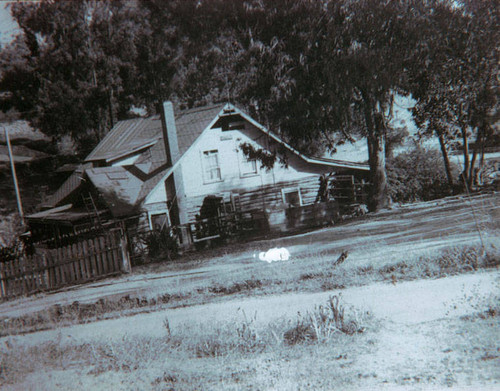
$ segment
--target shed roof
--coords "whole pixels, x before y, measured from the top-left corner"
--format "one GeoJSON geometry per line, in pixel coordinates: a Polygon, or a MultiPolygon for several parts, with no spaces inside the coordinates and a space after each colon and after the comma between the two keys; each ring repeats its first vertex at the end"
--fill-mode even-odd
{"type": "Polygon", "coordinates": [[[55,207],[67,198],[73,191],[79,187],[83,180],[83,174],[85,165],[79,165],[78,167],[54,193],[44,202],[42,206],[47,207],[55,207]]]}
{"type": "Polygon", "coordinates": [[[119,166],[112,166],[110,167],[89,168],[85,172],[92,183],[99,191],[114,216],[120,216],[128,214],[134,210],[139,198],[144,182],[123,167],[119,166]]]}
{"type": "Polygon", "coordinates": [[[86,161],[97,161],[102,160],[111,161],[146,148],[157,142],[162,136],[162,126],[159,114],[148,118],[138,118],[119,121],[110,131],[91,153],[87,156],[86,161]]]}
{"type": "MultiPolygon", "coordinates": [[[[73,209],[73,204],[67,204],[62,206],[46,210],[27,216],[27,219],[31,222],[37,222],[54,223],[71,225],[76,223],[79,221],[88,219],[89,215],[87,211],[83,210],[73,209]]],[[[104,214],[107,212],[102,210],[97,212],[100,215],[104,214]]]]}

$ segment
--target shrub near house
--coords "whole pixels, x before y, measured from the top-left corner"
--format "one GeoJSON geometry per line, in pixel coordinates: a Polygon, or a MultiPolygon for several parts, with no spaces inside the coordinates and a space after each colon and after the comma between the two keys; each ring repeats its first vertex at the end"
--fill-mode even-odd
{"type": "MultiPolygon", "coordinates": [[[[439,151],[420,147],[416,147],[406,152],[402,153],[388,161],[388,178],[389,194],[393,201],[398,202],[426,201],[444,197],[453,193],[453,190],[448,183],[441,156],[439,151]]],[[[459,170],[456,166],[452,166],[456,177],[458,177],[459,170]]]]}

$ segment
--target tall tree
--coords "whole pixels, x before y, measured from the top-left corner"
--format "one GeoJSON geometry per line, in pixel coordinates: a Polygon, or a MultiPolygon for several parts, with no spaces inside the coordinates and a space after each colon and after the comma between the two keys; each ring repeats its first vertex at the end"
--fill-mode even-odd
{"type": "Polygon", "coordinates": [[[346,132],[352,131],[353,124],[367,140],[372,190],[369,206],[370,210],[377,210],[385,206],[388,200],[387,191],[385,161],[385,153],[388,123],[392,115],[392,107],[395,93],[406,94],[407,68],[419,36],[419,30],[422,20],[421,3],[417,1],[386,2],[375,0],[332,2],[329,9],[330,20],[328,42],[329,59],[328,64],[330,95],[333,104],[337,105],[339,111],[337,116],[340,120],[337,125],[344,128],[346,132]]]}
{"type": "Polygon", "coordinates": [[[406,93],[406,68],[415,43],[421,16],[418,1],[384,2],[377,0],[349,1],[335,1],[291,0],[247,2],[247,19],[251,15],[252,22],[248,33],[249,47],[247,53],[248,75],[247,84],[240,97],[264,122],[268,123],[296,148],[309,153],[321,153],[326,149],[334,152],[336,143],[351,139],[355,136],[365,137],[368,143],[370,168],[373,185],[369,208],[374,211],[387,205],[385,166],[385,152],[387,124],[392,112],[393,93],[406,93]]]}
{"type": "Polygon", "coordinates": [[[0,91],[4,92],[0,100],[0,109],[4,112],[11,110],[16,110],[26,116],[29,115],[35,106],[39,84],[35,71],[35,65],[31,58],[31,52],[26,40],[19,36],[0,51],[0,91]]]}
{"type": "Polygon", "coordinates": [[[179,65],[183,58],[183,39],[180,35],[178,26],[179,18],[189,17],[189,11],[181,11],[188,8],[192,5],[192,1],[188,0],[184,2],[172,0],[168,1],[160,0],[139,0],[137,8],[142,20],[142,28],[138,37],[136,67],[136,80],[131,89],[138,105],[145,107],[149,113],[153,113],[158,110],[164,100],[169,99],[173,93],[173,81],[179,65]]]}
{"type": "Polygon", "coordinates": [[[292,144],[300,148],[315,151],[326,145],[330,150],[334,150],[336,140],[361,136],[367,139],[372,187],[369,209],[377,210],[385,206],[388,200],[385,167],[385,147],[388,121],[392,113],[393,94],[406,92],[406,67],[415,44],[421,16],[417,1],[387,2],[376,0],[316,2],[304,0],[297,2],[283,1],[267,5],[265,13],[270,21],[266,26],[287,27],[276,33],[270,40],[267,28],[262,31],[263,48],[260,52],[258,79],[250,91],[264,91],[259,98],[259,108],[264,107],[268,115],[279,123],[279,129],[292,144]]]}
{"type": "Polygon", "coordinates": [[[11,100],[7,103],[16,107],[37,128],[56,139],[69,133],[85,153],[99,140],[113,124],[119,114],[123,114],[130,105],[130,100],[123,87],[127,79],[132,77],[135,55],[135,36],[137,23],[133,15],[133,10],[120,1],[107,2],[84,0],[68,2],[43,1],[39,3],[19,3],[12,5],[12,13],[22,31],[22,36],[17,39],[16,47],[8,50],[16,50],[20,55],[20,61],[13,65],[3,64],[7,69],[2,75],[1,87],[8,88],[17,72],[22,72],[24,77],[30,71],[32,79],[22,77],[27,81],[18,87],[18,95],[28,97],[29,104],[20,104],[19,100],[11,100]]]}
{"type": "Polygon", "coordinates": [[[243,104],[242,94],[253,74],[253,68],[247,61],[247,54],[252,42],[252,30],[256,22],[251,11],[251,2],[243,2],[231,0],[210,0],[181,2],[181,6],[172,7],[171,11],[177,31],[177,35],[182,43],[182,56],[178,56],[177,70],[173,83],[175,97],[185,106],[189,107],[223,101],[236,101],[243,104]]]}
{"type": "Polygon", "coordinates": [[[498,68],[499,52],[497,43],[500,38],[498,14],[498,3],[467,1],[462,2],[442,1],[433,1],[424,31],[416,60],[411,70],[412,80],[412,94],[418,100],[413,115],[424,134],[438,136],[450,184],[453,180],[449,168],[448,148],[452,146],[461,148],[463,154],[462,183],[470,188],[476,177],[476,160],[479,152],[484,149],[486,139],[491,134],[493,118],[498,110],[498,68]],[[472,160],[470,156],[471,138],[473,141],[472,160]]]}

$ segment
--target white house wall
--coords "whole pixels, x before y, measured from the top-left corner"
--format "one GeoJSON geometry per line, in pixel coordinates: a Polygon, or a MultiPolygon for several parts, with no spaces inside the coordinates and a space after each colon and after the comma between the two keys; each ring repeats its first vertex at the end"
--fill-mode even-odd
{"type": "Polygon", "coordinates": [[[327,165],[308,163],[293,153],[288,151],[288,166],[284,167],[278,160],[272,170],[265,170],[257,161],[257,173],[250,175],[242,175],[240,163],[244,158],[240,147],[241,143],[251,143],[256,149],[277,150],[278,144],[261,131],[249,123],[245,123],[244,129],[224,131],[220,128],[209,129],[205,131],[181,159],[181,163],[177,169],[182,175],[182,186],[176,185],[176,189],[172,188],[172,175],[167,183],[168,190],[165,189],[165,183],[161,183],[150,193],[146,199],[144,207],[150,214],[167,207],[167,200],[174,199],[174,194],[177,194],[177,202],[180,209],[179,214],[181,225],[194,220],[199,211],[205,197],[209,195],[226,196],[230,194],[239,196],[242,210],[258,209],[269,211],[287,207],[283,201],[282,189],[300,189],[301,204],[313,203],[316,197],[319,186],[319,175],[332,172],[335,168],[327,165]],[[203,152],[217,149],[222,180],[209,183],[204,176],[203,152]]]}
{"type": "Polygon", "coordinates": [[[243,155],[239,146],[243,143],[249,143],[258,148],[269,149],[267,143],[271,143],[270,149],[274,149],[278,146],[264,133],[247,122],[245,129],[225,131],[219,128],[210,129],[202,134],[196,144],[187,152],[182,161],[182,175],[184,179],[184,205],[188,221],[192,221],[198,213],[205,197],[209,195],[227,195],[231,193],[239,196],[242,210],[253,210],[257,209],[269,211],[285,207],[282,197],[282,189],[293,188],[300,188],[301,197],[304,204],[314,202],[319,186],[319,175],[334,170],[329,166],[308,163],[290,152],[288,156],[288,168],[277,162],[271,171],[260,167],[259,162],[257,174],[248,176],[241,176],[240,162],[243,155]],[[217,150],[219,154],[219,164],[221,172],[221,181],[208,184],[203,175],[203,151],[217,150]]]}
{"type": "Polygon", "coordinates": [[[205,132],[195,146],[188,151],[182,162],[182,167],[185,193],[187,197],[193,197],[211,194],[216,194],[236,190],[247,190],[267,185],[273,185],[293,180],[298,180],[330,171],[327,167],[318,165],[308,164],[290,153],[288,168],[283,167],[278,161],[274,168],[268,171],[258,165],[258,175],[246,176],[241,176],[240,165],[241,154],[239,145],[243,143],[249,143],[258,148],[266,148],[268,138],[264,133],[247,123],[247,130],[237,130],[223,131],[219,128],[211,129],[205,132]],[[218,150],[222,181],[209,183],[203,177],[203,151],[218,150]]]}

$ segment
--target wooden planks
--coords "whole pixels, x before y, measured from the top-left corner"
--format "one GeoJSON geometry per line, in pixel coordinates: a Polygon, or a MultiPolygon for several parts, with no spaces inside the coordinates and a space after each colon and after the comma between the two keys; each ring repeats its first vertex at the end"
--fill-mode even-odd
{"type": "MultiPolygon", "coordinates": [[[[283,207],[282,189],[287,188],[300,188],[302,200],[304,205],[314,203],[319,187],[319,176],[315,175],[305,178],[273,184],[264,185],[260,187],[249,190],[245,189],[233,189],[232,192],[239,195],[239,205],[242,211],[259,209],[263,210],[267,210],[277,209],[283,207]]],[[[188,216],[188,221],[196,221],[196,214],[199,214],[204,199],[206,195],[201,196],[189,197],[184,201],[188,216]]]]}
{"type": "Polygon", "coordinates": [[[103,277],[122,273],[123,257],[127,255],[127,249],[123,248],[122,234],[120,230],[112,230],[104,234],[95,237],[77,241],[71,244],[54,249],[39,248],[32,256],[20,256],[15,259],[7,261],[0,261],[0,298],[6,298],[30,294],[41,291],[47,291],[57,289],[64,286],[83,283],[103,277]]]}

